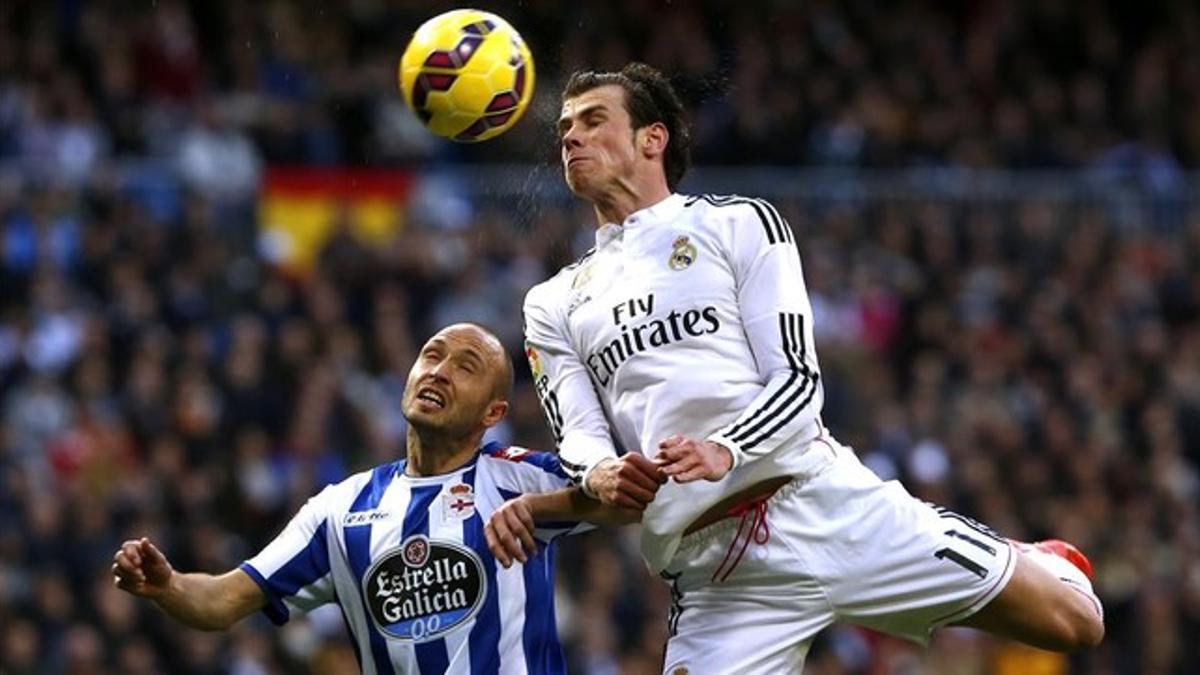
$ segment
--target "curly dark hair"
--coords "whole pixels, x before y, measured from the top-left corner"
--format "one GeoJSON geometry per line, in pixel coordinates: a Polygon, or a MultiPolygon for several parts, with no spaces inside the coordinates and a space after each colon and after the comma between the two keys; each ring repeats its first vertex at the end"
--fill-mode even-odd
{"type": "Polygon", "coordinates": [[[663,123],[669,133],[668,142],[663,158],[665,174],[669,189],[674,192],[685,174],[690,164],[691,137],[685,117],[683,104],[666,76],[660,71],[644,63],[632,62],[616,72],[577,71],[570,76],[562,95],[563,102],[600,86],[613,85],[621,86],[625,92],[625,106],[635,130],[657,122],[663,123]]]}

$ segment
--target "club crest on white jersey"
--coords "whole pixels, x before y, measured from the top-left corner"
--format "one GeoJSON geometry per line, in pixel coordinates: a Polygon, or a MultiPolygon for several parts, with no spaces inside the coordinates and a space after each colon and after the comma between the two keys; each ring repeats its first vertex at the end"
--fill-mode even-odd
{"type": "Polygon", "coordinates": [[[673,270],[677,271],[681,271],[689,267],[696,260],[698,253],[696,246],[690,242],[690,238],[686,235],[680,235],[673,243],[673,247],[668,262],[668,267],[673,270]]]}

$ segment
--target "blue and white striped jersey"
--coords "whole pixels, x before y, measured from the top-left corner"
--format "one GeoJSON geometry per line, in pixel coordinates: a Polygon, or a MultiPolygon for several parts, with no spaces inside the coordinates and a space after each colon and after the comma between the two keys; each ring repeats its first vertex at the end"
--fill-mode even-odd
{"type": "Polygon", "coordinates": [[[503,569],[488,551],[484,533],[485,520],[505,501],[522,493],[554,491],[570,484],[555,455],[492,443],[484,446],[469,463],[449,474],[427,477],[407,476],[403,459],[354,476],[313,496],[272,543],[240,567],[258,583],[267,597],[266,615],[277,624],[285,623],[294,611],[304,612],[331,601],[340,605],[364,674],[562,673],[565,667],[555,627],[553,541],[559,536],[586,528],[581,523],[550,523],[538,528],[539,552],[525,564],[503,569]]]}

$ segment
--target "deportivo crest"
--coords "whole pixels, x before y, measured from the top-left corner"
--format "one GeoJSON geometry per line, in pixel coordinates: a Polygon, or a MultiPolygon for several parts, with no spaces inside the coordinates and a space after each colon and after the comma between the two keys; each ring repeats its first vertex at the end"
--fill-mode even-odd
{"type": "Polygon", "coordinates": [[[471,485],[457,484],[446,489],[442,496],[444,507],[444,513],[447,518],[460,520],[468,518],[475,513],[475,496],[471,485]]]}
{"type": "Polygon", "coordinates": [[[676,271],[680,271],[687,268],[695,261],[698,254],[697,249],[691,242],[687,235],[681,235],[675,239],[668,263],[669,268],[676,271]]]}
{"type": "Polygon", "coordinates": [[[363,580],[363,591],[370,616],[384,636],[403,642],[418,643],[440,638],[477,615],[487,592],[487,583],[482,562],[474,552],[457,544],[428,538],[423,535],[413,535],[404,541],[400,547],[386,553],[370,569],[363,580]]]}

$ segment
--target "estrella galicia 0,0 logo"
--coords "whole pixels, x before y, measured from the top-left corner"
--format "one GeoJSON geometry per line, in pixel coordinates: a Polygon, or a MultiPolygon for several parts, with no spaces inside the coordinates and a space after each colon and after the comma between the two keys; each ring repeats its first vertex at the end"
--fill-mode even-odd
{"type": "Polygon", "coordinates": [[[430,539],[422,535],[412,535],[400,547],[384,554],[370,569],[364,579],[364,596],[371,615],[378,628],[388,637],[405,642],[423,642],[440,637],[469,620],[478,612],[487,591],[487,583],[481,560],[473,551],[458,544],[430,539]]]}

